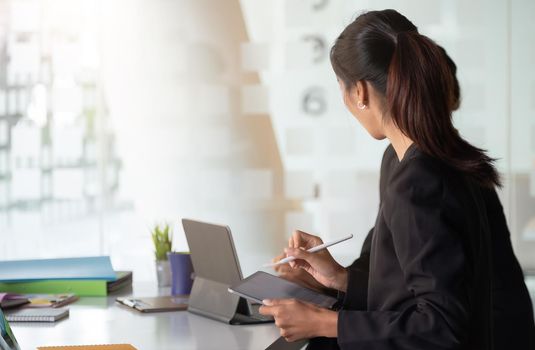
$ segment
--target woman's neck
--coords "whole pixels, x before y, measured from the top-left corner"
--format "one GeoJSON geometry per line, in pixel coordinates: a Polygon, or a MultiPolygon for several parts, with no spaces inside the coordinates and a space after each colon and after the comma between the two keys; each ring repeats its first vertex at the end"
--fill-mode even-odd
{"type": "Polygon", "coordinates": [[[385,127],[385,135],[391,143],[397,155],[399,162],[403,159],[405,154],[407,150],[413,143],[411,139],[402,133],[400,129],[392,125],[388,126],[390,127],[385,127]]]}

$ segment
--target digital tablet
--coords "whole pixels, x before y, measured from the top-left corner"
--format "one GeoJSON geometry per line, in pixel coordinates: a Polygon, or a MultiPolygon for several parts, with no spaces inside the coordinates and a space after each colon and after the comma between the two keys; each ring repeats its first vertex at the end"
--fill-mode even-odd
{"type": "Polygon", "coordinates": [[[337,299],[333,297],[317,292],[281,278],[261,271],[260,270],[247,278],[233,285],[229,288],[229,292],[236,294],[247,299],[261,303],[266,299],[286,299],[293,298],[314,304],[318,306],[330,309],[337,303],[337,299]]]}

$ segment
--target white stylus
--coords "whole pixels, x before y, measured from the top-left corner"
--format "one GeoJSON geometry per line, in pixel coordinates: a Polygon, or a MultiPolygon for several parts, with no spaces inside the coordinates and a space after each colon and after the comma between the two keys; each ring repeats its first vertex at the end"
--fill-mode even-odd
{"type": "MultiPolygon", "coordinates": [[[[353,238],[353,234],[351,234],[347,236],[334,241],[328,242],[311,248],[307,250],[307,252],[312,253],[314,253],[334,245],[350,239],[353,238]]],[[[278,265],[287,263],[295,260],[296,258],[292,256],[288,256],[288,257],[282,259],[277,262],[263,265],[265,267],[269,267],[276,266],[278,265]]]]}

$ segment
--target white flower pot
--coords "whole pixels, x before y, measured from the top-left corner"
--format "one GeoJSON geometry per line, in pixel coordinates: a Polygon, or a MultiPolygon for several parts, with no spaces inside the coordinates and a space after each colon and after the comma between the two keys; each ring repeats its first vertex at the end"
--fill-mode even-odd
{"type": "Polygon", "coordinates": [[[171,274],[170,265],[168,260],[157,260],[156,263],[156,268],[158,287],[167,287],[171,286],[171,274]]]}

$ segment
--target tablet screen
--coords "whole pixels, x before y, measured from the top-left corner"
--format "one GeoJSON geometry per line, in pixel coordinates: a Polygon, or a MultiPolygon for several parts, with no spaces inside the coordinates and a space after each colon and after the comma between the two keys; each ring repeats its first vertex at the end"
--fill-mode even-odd
{"type": "Polygon", "coordinates": [[[259,271],[238,283],[230,287],[229,291],[254,301],[261,302],[265,299],[284,299],[293,298],[314,304],[326,308],[332,308],[337,301],[337,299],[300,286],[294,283],[264,272],[259,271]]]}

